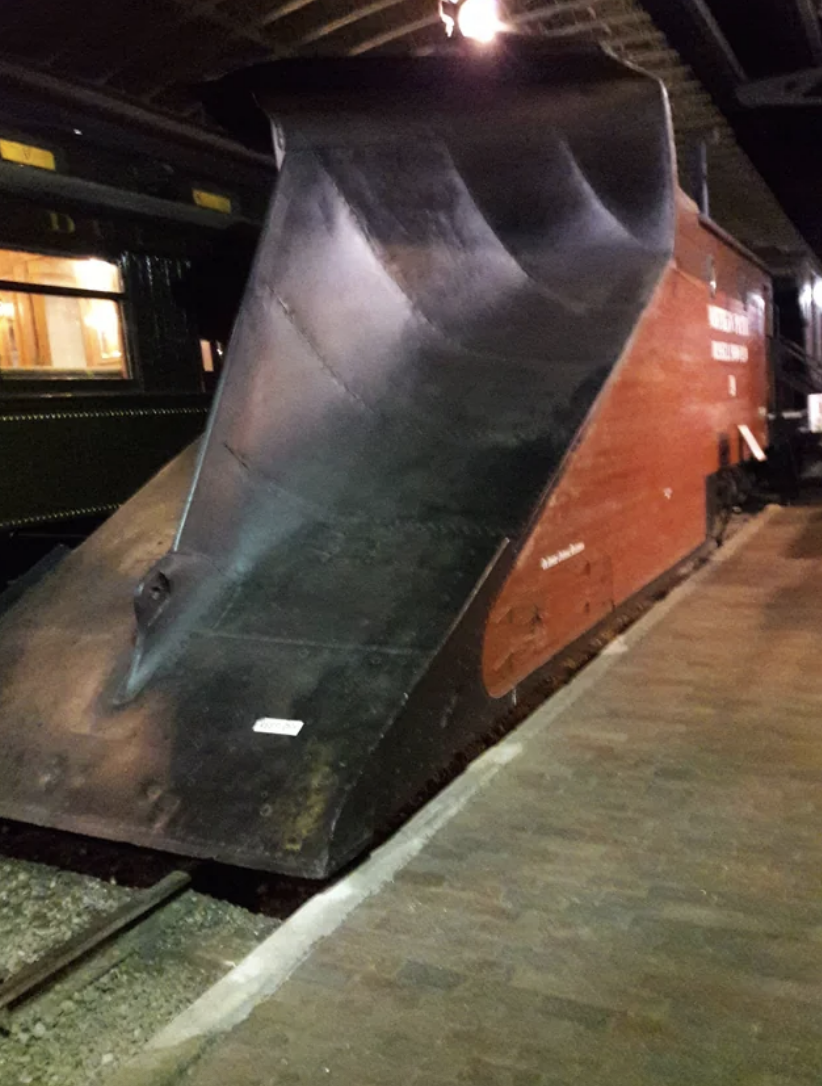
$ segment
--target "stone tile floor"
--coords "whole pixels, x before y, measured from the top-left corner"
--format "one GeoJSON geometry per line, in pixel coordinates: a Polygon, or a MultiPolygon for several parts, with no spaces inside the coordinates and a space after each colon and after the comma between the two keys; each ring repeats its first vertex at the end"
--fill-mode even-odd
{"type": "Polygon", "coordinates": [[[778,510],[738,552],[714,570],[540,736],[426,846],[393,883],[362,905],[279,990],[232,1032],[219,1038],[177,1080],[190,1086],[264,1086],[310,1084],[353,1086],[817,1086],[822,1080],[822,509],[778,510]]]}

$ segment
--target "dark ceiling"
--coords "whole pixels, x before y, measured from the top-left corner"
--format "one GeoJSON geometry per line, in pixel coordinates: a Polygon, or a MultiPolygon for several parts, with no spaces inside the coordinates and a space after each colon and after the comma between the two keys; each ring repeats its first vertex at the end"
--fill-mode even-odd
{"type": "MultiPolygon", "coordinates": [[[[759,79],[822,64],[822,32],[816,0],[508,0],[502,5],[507,19],[524,31],[556,37],[581,36],[603,40],[614,52],[662,77],[670,89],[682,173],[686,183],[695,146],[706,138],[712,172],[713,212],[719,221],[751,245],[792,249],[802,246],[801,234],[822,255],[822,219],[817,210],[816,190],[822,171],[822,109],[813,106],[750,108],[740,105],[739,90],[759,79]]],[[[261,60],[287,55],[425,50],[443,39],[435,0],[138,0],[4,0],[0,6],[0,58],[22,68],[83,84],[112,97],[136,100],[154,110],[205,123],[196,84],[261,60]]]]}
{"type": "Polygon", "coordinates": [[[346,52],[379,48],[396,39],[406,48],[414,48],[440,34],[435,0],[374,0],[364,3],[345,3],[338,0],[290,0],[278,3],[267,0],[108,0],[4,0],[0,7],[0,54],[25,61],[51,72],[184,113],[194,106],[188,85],[261,60],[295,53],[346,52]]]}
{"type": "MultiPolygon", "coordinates": [[[[814,63],[813,48],[803,20],[803,11],[812,13],[812,17],[818,25],[818,5],[790,0],[727,0],[711,0],[710,6],[722,31],[731,45],[744,71],[752,78],[795,70],[814,63]]],[[[818,39],[820,35],[818,28],[814,33],[818,39]]]]}
{"type": "Polygon", "coordinates": [[[701,0],[645,0],[645,6],[715,99],[732,126],[738,140],[815,252],[822,257],[822,217],[819,206],[819,189],[822,178],[822,109],[819,104],[787,104],[791,96],[781,93],[786,104],[746,107],[741,100],[763,79],[818,67],[822,79],[822,29],[819,0],[710,0],[710,6],[701,0]],[[705,14],[714,16],[714,26],[705,14]]]}

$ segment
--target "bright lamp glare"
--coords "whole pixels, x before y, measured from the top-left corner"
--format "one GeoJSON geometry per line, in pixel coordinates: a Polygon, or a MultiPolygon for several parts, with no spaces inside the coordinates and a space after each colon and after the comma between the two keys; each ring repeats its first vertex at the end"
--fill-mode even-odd
{"type": "Polygon", "coordinates": [[[813,300],[816,306],[822,309],[822,279],[818,278],[814,281],[812,292],[813,300]]]}
{"type": "Polygon", "coordinates": [[[496,0],[466,0],[459,8],[457,19],[460,32],[466,37],[481,42],[490,42],[501,28],[498,9],[496,0]]]}

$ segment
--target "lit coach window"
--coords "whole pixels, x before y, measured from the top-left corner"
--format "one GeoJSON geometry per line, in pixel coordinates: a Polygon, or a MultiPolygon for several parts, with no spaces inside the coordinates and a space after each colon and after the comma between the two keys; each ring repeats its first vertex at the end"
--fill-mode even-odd
{"type": "Polygon", "coordinates": [[[75,259],[22,251],[0,250],[0,375],[13,375],[57,378],[82,376],[122,378],[127,376],[121,317],[122,281],[116,265],[95,258],[75,259]]]}
{"type": "Polygon", "coordinates": [[[219,341],[200,339],[200,346],[202,365],[204,372],[211,374],[218,374],[222,363],[224,352],[224,347],[219,341]]]}

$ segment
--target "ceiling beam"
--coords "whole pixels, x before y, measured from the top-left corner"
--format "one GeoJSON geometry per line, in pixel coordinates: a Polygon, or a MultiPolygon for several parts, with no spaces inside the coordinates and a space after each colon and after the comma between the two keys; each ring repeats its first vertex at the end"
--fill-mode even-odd
{"type": "Polygon", "coordinates": [[[292,44],[291,49],[296,49],[319,40],[335,33],[353,24],[389,8],[395,7],[399,4],[407,2],[407,0],[373,0],[373,2],[365,4],[333,20],[322,23],[292,44]]]}
{"type": "Polygon", "coordinates": [[[287,0],[287,2],[268,12],[254,24],[254,28],[265,28],[316,2],[316,0],[287,0]]]}
{"type": "Polygon", "coordinates": [[[392,42],[411,35],[423,29],[441,24],[441,19],[438,13],[399,26],[380,34],[369,38],[359,43],[354,47],[348,50],[348,55],[352,56],[359,55],[374,50],[392,42]]]}
{"type": "Polygon", "coordinates": [[[736,80],[744,82],[747,78],[746,73],[729,42],[705,0],[684,0],[683,6],[690,9],[715,46],[721,53],[728,67],[733,73],[736,80]]]}
{"type": "Polygon", "coordinates": [[[798,11],[814,63],[822,64],[822,28],[820,24],[819,5],[811,0],[793,0],[798,11]]]}
{"type": "MultiPolygon", "coordinates": [[[[550,4],[544,4],[512,15],[509,21],[518,25],[526,25],[532,22],[541,22],[545,20],[572,15],[579,13],[594,18],[604,18],[603,13],[597,9],[601,6],[611,4],[618,4],[619,0],[555,0],[550,4]]],[[[618,10],[623,10],[620,4],[618,10]]]]}
{"type": "Polygon", "coordinates": [[[709,84],[721,107],[732,108],[736,105],[734,93],[736,87],[748,78],[744,68],[706,1],[701,0],[642,0],[644,6],[659,28],[677,49],[684,61],[692,66],[702,80],[709,84]]]}
{"type": "Polygon", "coordinates": [[[793,73],[747,82],[737,89],[737,98],[740,103],[749,107],[796,106],[819,106],[822,102],[822,66],[793,73]]]}
{"type": "Polygon", "coordinates": [[[668,48],[646,50],[642,48],[633,47],[627,47],[625,51],[631,56],[642,66],[652,66],[656,69],[686,70],[686,66],[678,55],[668,48]]]}

